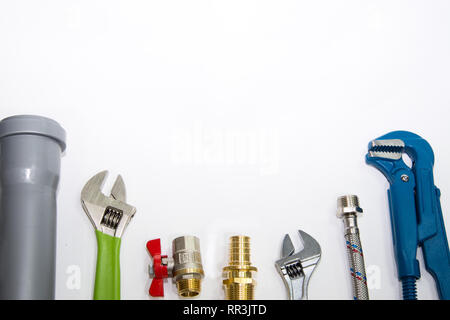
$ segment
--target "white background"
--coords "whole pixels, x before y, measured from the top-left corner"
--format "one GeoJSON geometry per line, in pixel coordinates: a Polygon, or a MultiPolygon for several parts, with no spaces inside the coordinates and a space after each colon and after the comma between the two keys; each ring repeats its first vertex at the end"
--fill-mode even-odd
{"type": "MultiPolygon", "coordinates": [[[[450,112],[450,1],[277,1],[273,0],[85,1],[0,1],[0,118],[16,114],[40,114],[57,120],[67,131],[67,151],[63,158],[59,196],[56,295],[58,299],[88,299],[92,297],[96,255],[96,242],[93,228],[80,205],[80,191],[89,177],[104,169],[110,169],[109,188],[118,172],[124,176],[129,202],[137,207],[137,213],[123,236],[121,252],[122,299],[149,299],[147,267],[150,259],[145,247],[146,240],[161,237],[165,251],[171,250],[171,240],[178,235],[193,234],[200,237],[206,277],[203,282],[202,299],[222,299],[221,268],[226,264],[228,236],[244,233],[252,237],[252,261],[258,268],[256,298],[261,299],[285,299],[287,295],[281,279],[274,268],[274,261],[279,258],[282,238],[286,232],[294,235],[299,228],[311,234],[322,246],[322,259],[310,282],[309,295],[311,299],[351,299],[351,293],[342,224],[335,216],[337,196],[349,193],[358,193],[365,214],[359,221],[366,263],[371,272],[373,284],[370,294],[372,299],[397,299],[401,297],[393,253],[386,191],[388,183],[381,173],[365,164],[364,158],[368,141],[393,130],[403,129],[416,132],[431,142],[436,154],[435,181],[442,191],[442,204],[446,225],[450,229],[450,131],[448,127],[450,112]]],[[[418,283],[419,299],[437,299],[433,280],[421,262],[422,278],[418,283]]],[[[166,283],[166,299],[177,299],[174,285],[166,283]]]]}

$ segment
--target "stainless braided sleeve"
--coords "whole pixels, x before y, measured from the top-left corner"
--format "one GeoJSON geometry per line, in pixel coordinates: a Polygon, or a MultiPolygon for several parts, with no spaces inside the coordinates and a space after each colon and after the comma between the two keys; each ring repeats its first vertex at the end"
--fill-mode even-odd
{"type": "Polygon", "coordinates": [[[351,276],[352,277],[353,295],[354,300],[369,300],[365,267],[363,253],[360,240],[359,233],[346,233],[345,236],[346,243],[351,276]]]}
{"type": "Polygon", "coordinates": [[[353,300],[369,300],[369,298],[363,252],[360,240],[359,229],[357,223],[357,216],[362,214],[363,210],[360,206],[358,197],[355,195],[347,195],[338,198],[337,205],[337,217],[343,220],[344,228],[344,236],[346,241],[347,253],[353,289],[353,300]]]}

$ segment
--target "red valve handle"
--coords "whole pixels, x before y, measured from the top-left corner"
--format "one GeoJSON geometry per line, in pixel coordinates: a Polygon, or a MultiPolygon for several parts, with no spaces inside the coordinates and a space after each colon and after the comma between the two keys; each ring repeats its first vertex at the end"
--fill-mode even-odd
{"type": "Polygon", "coordinates": [[[161,255],[161,244],[160,239],[155,239],[147,242],[146,246],[150,254],[153,258],[153,266],[154,276],[149,290],[149,294],[153,297],[164,297],[164,292],[163,279],[168,277],[168,271],[167,266],[162,265],[162,259],[167,257],[167,255],[161,255]]]}
{"type": "Polygon", "coordinates": [[[149,290],[149,294],[153,297],[164,297],[164,292],[163,279],[154,278],[151,283],[150,289],[149,290]]]}
{"type": "Polygon", "coordinates": [[[147,242],[147,245],[146,245],[149,252],[152,256],[152,257],[156,255],[161,255],[161,244],[160,239],[155,239],[147,242]]]}

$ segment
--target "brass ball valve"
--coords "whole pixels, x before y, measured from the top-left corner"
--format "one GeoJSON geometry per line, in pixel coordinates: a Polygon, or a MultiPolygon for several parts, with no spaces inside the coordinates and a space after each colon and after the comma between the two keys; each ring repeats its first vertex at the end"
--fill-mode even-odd
{"type": "Polygon", "coordinates": [[[149,269],[150,277],[153,278],[149,292],[152,297],[164,297],[164,292],[163,279],[171,276],[176,284],[179,295],[184,298],[189,298],[198,296],[201,291],[201,281],[204,276],[200,251],[200,243],[198,238],[194,236],[182,236],[173,240],[172,245],[173,256],[169,257],[161,254],[161,246],[160,239],[151,240],[147,242],[147,248],[153,258],[153,262],[149,269]]]}

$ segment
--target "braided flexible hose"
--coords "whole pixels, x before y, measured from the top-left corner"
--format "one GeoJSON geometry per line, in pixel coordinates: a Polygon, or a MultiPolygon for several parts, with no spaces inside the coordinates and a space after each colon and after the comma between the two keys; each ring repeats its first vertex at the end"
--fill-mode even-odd
{"type": "Polygon", "coordinates": [[[346,233],[345,236],[346,243],[351,275],[352,276],[353,294],[355,300],[369,300],[364,260],[363,253],[360,241],[359,233],[346,233]]]}
{"type": "Polygon", "coordinates": [[[359,229],[357,223],[357,215],[363,211],[359,206],[359,201],[357,196],[351,196],[345,196],[338,198],[338,217],[343,219],[344,227],[344,235],[346,242],[347,252],[352,282],[354,300],[369,300],[369,298],[363,252],[360,240],[359,229]]]}

